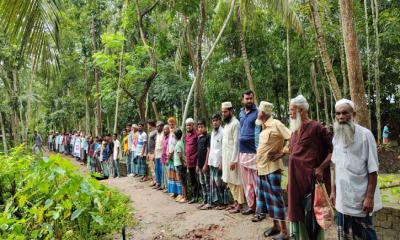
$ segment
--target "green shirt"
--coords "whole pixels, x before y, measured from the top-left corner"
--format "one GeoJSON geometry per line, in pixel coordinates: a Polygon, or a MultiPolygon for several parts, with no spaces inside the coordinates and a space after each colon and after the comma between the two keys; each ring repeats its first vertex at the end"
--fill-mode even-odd
{"type": "Polygon", "coordinates": [[[174,154],[173,158],[174,162],[174,166],[178,166],[182,165],[186,163],[185,155],[185,151],[183,142],[184,141],[180,140],[176,143],[174,150],[174,154]],[[182,153],[182,160],[180,159],[179,154],[180,153],[182,153]]]}

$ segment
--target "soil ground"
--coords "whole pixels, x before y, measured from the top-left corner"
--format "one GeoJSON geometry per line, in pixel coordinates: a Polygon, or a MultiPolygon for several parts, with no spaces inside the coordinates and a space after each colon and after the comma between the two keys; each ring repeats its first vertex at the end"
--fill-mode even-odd
{"type": "MultiPolygon", "coordinates": [[[[101,181],[112,188],[116,189],[130,198],[134,209],[134,216],[138,222],[136,226],[128,230],[128,239],[141,239],[145,240],[154,239],[206,239],[210,240],[225,239],[266,239],[263,235],[263,231],[268,227],[272,225],[272,220],[269,218],[258,223],[251,222],[251,216],[244,216],[241,214],[230,214],[224,210],[198,210],[196,204],[192,205],[187,204],[177,203],[167,194],[153,189],[149,186],[149,182],[139,182],[139,180],[131,177],[121,177],[101,181]]],[[[79,167],[82,172],[87,172],[86,167],[83,166],[73,158],[68,157],[69,160],[79,167]]],[[[336,239],[334,225],[329,230],[326,239],[336,239]]]]}

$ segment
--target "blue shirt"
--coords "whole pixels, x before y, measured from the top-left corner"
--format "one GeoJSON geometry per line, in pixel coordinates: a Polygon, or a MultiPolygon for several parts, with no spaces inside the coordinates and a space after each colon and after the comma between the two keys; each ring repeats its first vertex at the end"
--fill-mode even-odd
{"type": "Polygon", "coordinates": [[[240,153],[256,153],[255,136],[255,122],[257,118],[258,114],[258,110],[255,104],[254,106],[254,103],[250,111],[251,112],[246,113],[244,108],[242,108],[239,115],[241,129],[240,127],[240,136],[239,140],[240,144],[240,153]]]}
{"type": "Polygon", "coordinates": [[[389,138],[389,129],[386,125],[383,130],[383,135],[382,133],[383,138],[389,138]]]}

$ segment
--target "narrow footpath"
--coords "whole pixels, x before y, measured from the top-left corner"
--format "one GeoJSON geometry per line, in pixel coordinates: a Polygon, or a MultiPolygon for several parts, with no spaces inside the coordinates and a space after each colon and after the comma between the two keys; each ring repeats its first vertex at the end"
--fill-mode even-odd
{"type": "MultiPolygon", "coordinates": [[[[231,214],[224,210],[200,210],[196,208],[197,204],[191,205],[184,203],[177,203],[167,194],[153,189],[149,186],[149,182],[140,182],[136,179],[131,177],[121,177],[100,181],[104,184],[116,189],[130,198],[134,211],[134,215],[138,223],[133,229],[128,229],[129,239],[157,240],[162,239],[203,239],[212,240],[227,239],[231,240],[242,239],[250,240],[255,239],[267,239],[263,236],[263,232],[267,227],[272,225],[272,220],[268,218],[258,223],[251,222],[251,216],[244,216],[241,214],[231,214]]],[[[87,173],[87,168],[71,157],[63,156],[71,161],[74,165],[79,166],[82,173],[87,173]]],[[[332,237],[326,237],[327,240],[336,239],[334,226],[330,228],[328,235],[332,237]]]]}

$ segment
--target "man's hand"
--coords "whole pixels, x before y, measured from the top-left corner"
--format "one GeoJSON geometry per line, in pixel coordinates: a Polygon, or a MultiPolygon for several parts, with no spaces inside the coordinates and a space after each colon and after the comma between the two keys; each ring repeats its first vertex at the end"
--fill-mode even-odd
{"type": "Polygon", "coordinates": [[[208,170],[208,165],[205,164],[202,169],[203,172],[207,172],[208,170]]]}
{"type": "Polygon", "coordinates": [[[323,181],[323,171],[321,167],[317,167],[316,169],[315,167],[315,175],[318,181],[323,181]]]}
{"type": "Polygon", "coordinates": [[[233,171],[237,168],[236,167],[237,163],[231,163],[230,166],[230,170],[233,171]]]}
{"type": "Polygon", "coordinates": [[[367,214],[373,211],[374,205],[373,197],[367,197],[364,199],[363,206],[363,211],[367,213],[367,214]]]}
{"type": "Polygon", "coordinates": [[[222,169],[222,164],[220,164],[219,167],[218,167],[221,172],[222,169]]]}
{"type": "Polygon", "coordinates": [[[333,190],[330,195],[330,200],[333,206],[335,206],[336,198],[336,194],[333,190]]]}
{"type": "Polygon", "coordinates": [[[268,160],[273,161],[273,162],[278,160],[282,158],[285,154],[286,153],[280,153],[274,152],[276,153],[270,152],[268,155],[268,160]]]}

